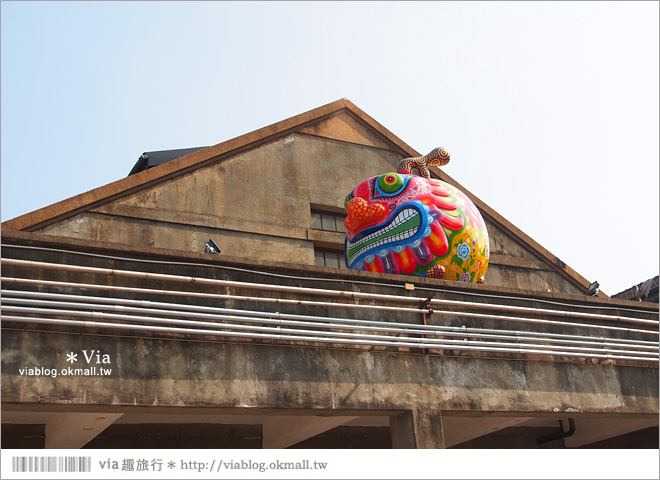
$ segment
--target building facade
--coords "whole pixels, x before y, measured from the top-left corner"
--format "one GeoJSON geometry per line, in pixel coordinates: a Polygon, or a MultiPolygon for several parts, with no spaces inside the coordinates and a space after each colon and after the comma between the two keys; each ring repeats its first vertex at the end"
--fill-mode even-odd
{"type": "Polygon", "coordinates": [[[164,152],[144,153],[126,178],[2,223],[2,401],[3,447],[30,445],[49,448],[145,448],[186,446],[200,448],[503,448],[658,447],[658,305],[593,295],[586,280],[439,169],[432,167],[431,175],[459,188],[477,205],[488,227],[491,260],[484,285],[347,270],[343,266],[345,196],[356,184],[372,176],[395,170],[401,159],[420,155],[348,100],[344,99],[211,147],[187,149],[169,156],[164,152]]]}

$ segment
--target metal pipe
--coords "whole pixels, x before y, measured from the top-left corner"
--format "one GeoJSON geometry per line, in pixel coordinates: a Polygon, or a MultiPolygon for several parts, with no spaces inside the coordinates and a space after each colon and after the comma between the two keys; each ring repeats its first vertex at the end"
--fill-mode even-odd
{"type": "MultiPolygon", "coordinates": [[[[547,351],[523,348],[509,349],[481,346],[467,345],[459,346],[444,346],[432,343],[395,342],[391,341],[367,340],[352,338],[330,338],[313,336],[291,335],[249,332],[225,331],[172,327],[163,327],[151,325],[139,325],[88,321],[66,320],[17,316],[3,316],[4,320],[15,322],[60,325],[93,328],[104,328],[118,330],[128,330],[218,336],[227,337],[245,337],[322,343],[351,344],[374,346],[386,346],[443,349],[528,354],[536,354],[554,356],[562,356],[583,357],[619,360],[656,361],[657,359],[632,356],[615,356],[607,354],[597,354],[566,352],[547,351]]],[[[274,329],[282,332],[285,330],[274,329]]]]}
{"type": "MultiPolygon", "coordinates": [[[[476,344],[480,346],[511,347],[515,351],[526,349],[554,349],[562,354],[573,352],[596,352],[605,354],[609,358],[619,358],[621,354],[628,354],[657,357],[658,353],[621,350],[614,350],[602,348],[575,347],[519,343],[496,342],[463,340],[398,337],[383,335],[338,332],[334,331],[304,330],[289,328],[282,328],[281,325],[289,324],[300,326],[300,322],[287,321],[230,315],[217,315],[189,312],[179,312],[178,315],[196,318],[241,321],[249,321],[255,323],[268,323],[277,325],[277,327],[269,327],[252,325],[203,322],[157,317],[130,315],[99,312],[82,312],[75,310],[64,310],[11,306],[4,306],[3,311],[22,313],[79,317],[89,317],[106,319],[139,321],[149,323],[161,323],[190,326],[221,328],[233,330],[270,332],[274,331],[283,332],[295,335],[311,334],[318,336],[337,338],[349,338],[380,341],[388,341],[394,344],[405,343],[421,344],[425,342],[437,346],[434,348],[454,348],[468,344],[476,344]]],[[[315,323],[309,323],[304,326],[319,327],[315,323]]],[[[120,307],[128,310],[134,307],[120,307]]]]}
{"type": "Polygon", "coordinates": [[[552,434],[542,437],[537,440],[537,444],[541,445],[542,444],[571,436],[575,433],[575,423],[573,418],[569,418],[569,430],[564,432],[563,427],[563,422],[559,419],[560,427],[560,432],[552,434]]]}
{"type": "MultiPolygon", "coordinates": [[[[345,297],[360,299],[373,299],[421,303],[427,300],[422,298],[380,294],[300,287],[265,284],[184,276],[92,267],[59,264],[3,258],[2,263],[11,266],[57,270],[113,276],[117,276],[147,280],[174,281],[178,282],[220,286],[229,286],[274,291],[345,297]]],[[[659,326],[659,322],[655,320],[636,319],[636,318],[556,310],[493,304],[474,303],[450,300],[431,299],[431,303],[451,305],[516,312],[520,312],[596,319],[659,326]]]]}
{"type": "MultiPolygon", "coordinates": [[[[276,313],[263,315],[269,317],[276,317],[276,319],[269,318],[265,319],[246,316],[220,315],[178,311],[107,305],[79,304],[69,302],[69,306],[84,308],[96,308],[100,307],[110,310],[138,313],[171,314],[182,317],[242,321],[261,323],[315,328],[320,327],[339,329],[365,330],[413,335],[457,336],[466,337],[466,340],[459,340],[443,339],[442,341],[454,344],[462,344],[470,342],[470,338],[483,338],[485,336],[465,334],[454,334],[447,332],[431,332],[422,330],[401,328],[391,329],[360,325],[345,325],[315,321],[286,320],[282,314],[276,313]]],[[[617,350],[608,348],[600,343],[598,348],[562,346],[552,345],[553,341],[541,338],[528,339],[552,344],[544,345],[525,343],[521,343],[522,338],[512,338],[517,343],[479,341],[478,343],[484,345],[511,346],[524,346],[536,348],[561,348],[567,350],[614,353],[635,353],[640,355],[657,356],[657,352],[643,352],[636,350],[617,350]]],[[[8,311],[43,314],[66,315],[82,317],[90,316],[90,313],[73,310],[57,310],[23,307],[5,306],[4,309],[8,311]]],[[[110,314],[99,312],[92,312],[91,316],[99,316],[122,319],[130,318],[142,321],[151,321],[152,317],[130,316],[114,317],[110,314]]],[[[61,302],[35,301],[50,306],[62,306],[61,302]]],[[[365,335],[360,334],[356,336],[368,338],[392,338],[389,336],[365,335]]],[[[644,346],[630,345],[616,345],[621,348],[650,348],[644,346]]],[[[511,339],[495,335],[489,335],[484,338],[495,338],[499,340],[507,340],[511,339]]],[[[187,321],[176,321],[167,319],[168,323],[178,323],[187,321]]],[[[333,335],[333,333],[320,332],[316,334],[333,335]]],[[[165,321],[161,316],[157,321],[165,321]]],[[[336,332],[340,337],[345,334],[336,332]]],[[[426,338],[434,343],[436,340],[426,338]]],[[[217,323],[212,323],[208,325],[217,325],[217,323]]]]}
{"type": "Polygon", "coordinates": [[[451,300],[435,299],[431,299],[431,304],[444,304],[474,308],[475,306],[487,308],[485,307],[513,312],[529,313],[567,317],[575,317],[579,318],[604,320],[658,326],[660,324],[657,320],[640,319],[611,315],[594,314],[583,312],[572,312],[560,310],[525,307],[515,306],[511,305],[479,304],[468,302],[451,300]]]}
{"type": "MultiPolygon", "coordinates": [[[[158,260],[93,253],[67,249],[10,244],[1,243],[2,247],[53,252],[68,253],[81,256],[88,256],[97,258],[163,265],[173,265],[202,267],[244,272],[281,278],[309,281],[348,282],[352,284],[364,284],[374,286],[382,286],[404,288],[404,285],[398,284],[360,281],[332,278],[305,277],[237,267],[213,263],[190,262],[158,260]]],[[[479,292],[465,292],[469,295],[483,297],[503,299],[523,300],[572,307],[573,304],[526,296],[496,295],[479,292]]],[[[583,305],[579,308],[596,309],[621,310],[647,314],[648,310],[619,306],[614,307],[605,305],[583,305]]],[[[455,290],[437,288],[419,287],[419,291],[427,291],[447,293],[455,293],[455,290]]]]}
{"type": "Polygon", "coordinates": [[[643,329],[637,329],[604,325],[590,324],[542,319],[534,319],[530,318],[488,314],[464,312],[458,312],[443,310],[435,310],[434,308],[433,313],[443,315],[497,320],[550,325],[554,325],[577,328],[589,328],[602,329],[616,331],[624,331],[634,333],[640,333],[652,335],[660,335],[660,331],[647,330],[643,329]]]}
{"type": "Polygon", "coordinates": [[[228,300],[251,301],[268,303],[319,306],[327,306],[351,308],[416,313],[431,313],[432,311],[428,309],[409,307],[399,307],[379,305],[367,305],[351,303],[340,303],[321,301],[300,300],[266,297],[260,297],[185,291],[152,289],[136,287],[127,287],[111,285],[88,284],[42,280],[7,277],[1,277],[0,282],[6,283],[55,286],[60,287],[72,287],[84,289],[90,289],[114,291],[120,292],[141,293],[156,295],[179,296],[228,300]]]}
{"type": "Polygon", "coordinates": [[[73,265],[56,264],[52,263],[3,258],[1,263],[12,266],[83,273],[131,278],[143,280],[171,281],[203,285],[222,286],[229,286],[274,291],[330,296],[401,301],[408,302],[418,302],[423,299],[415,297],[402,297],[390,295],[314,288],[254,283],[196,277],[154,273],[73,265]]]}
{"type": "MultiPolygon", "coordinates": [[[[358,305],[328,302],[312,302],[301,300],[289,300],[271,299],[266,297],[249,297],[198,292],[147,289],[143,288],[61,282],[27,279],[21,279],[2,277],[2,282],[11,283],[45,285],[63,287],[72,287],[84,289],[99,289],[111,291],[156,294],[175,296],[258,301],[262,300],[272,304],[273,300],[277,303],[308,304],[327,306],[338,306],[350,308],[358,307],[358,305]]],[[[629,333],[638,333],[654,335],[660,335],[660,331],[654,331],[605,325],[597,325],[542,319],[535,319],[487,314],[433,310],[434,313],[442,315],[467,317],[540,324],[555,325],[570,327],[585,328],[589,327],[629,333]]],[[[418,313],[429,310],[400,307],[390,307],[374,305],[359,305],[363,308],[378,309],[395,308],[399,311],[405,311],[418,313]]]]}
{"type": "MultiPolygon", "coordinates": [[[[367,308],[371,310],[389,309],[413,313],[428,312],[428,310],[403,307],[392,307],[376,305],[366,305],[281,299],[265,297],[253,297],[197,292],[149,289],[136,287],[127,287],[108,285],[87,284],[29,279],[21,279],[2,276],[1,281],[5,283],[40,285],[69,288],[90,289],[156,295],[194,297],[216,299],[243,300],[270,303],[288,303],[293,304],[348,308],[367,308]]],[[[460,327],[445,327],[429,325],[428,328],[448,328],[464,332],[505,333],[516,335],[522,332],[511,330],[503,330],[460,327]]],[[[596,338],[602,341],[603,337],[594,337],[578,335],[534,332],[525,332],[525,334],[535,336],[546,336],[560,338],[568,338],[588,340],[596,338]]],[[[55,296],[65,298],[79,298],[83,299],[96,298],[111,301],[109,297],[92,297],[80,295],[66,295],[43,292],[24,292],[24,296],[55,296]]],[[[369,324],[389,326],[405,326],[410,325],[405,323],[372,321],[370,319],[369,324]]],[[[656,334],[651,331],[612,327],[625,332],[646,333],[656,334]]],[[[7,294],[21,295],[18,290],[2,290],[7,294]]],[[[617,339],[617,341],[625,343],[636,342],[635,340],[617,339]]],[[[657,342],[638,341],[655,346],[657,342]]],[[[419,328],[427,328],[422,325],[418,325],[419,328]]],[[[462,316],[471,316],[469,314],[462,314],[462,316]]]]}
{"type": "Polygon", "coordinates": [[[631,341],[620,343],[613,339],[605,340],[600,336],[596,342],[592,338],[577,340],[549,338],[545,335],[527,336],[521,332],[514,332],[513,336],[506,331],[497,331],[493,334],[483,333],[479,331],[471,332],[453,327],[382,322],[377,322],[366,320],[288,314],[223,308],[206,306],[177,304],[139,300],[57,294],[42,292],[29,292],[2,290],[4,303],[64,308],[77,308],[115,310],[142,313],[166,313],[185,316],[180,309],[223,314],[230,313],[240,315],[262,317],[273,317],[290,320],[304,320],[304,322],[288,322],[293,325],[308,326],[322,325],[339,329],[355,329],[397,333],[497,339],[502,340],[519,340],[539,341],[547,343],[565,343],[583,345],[597,345],[602,348],[608,347],[631,348],[658,350],[658,342],[631,341]],[[93,303],[77,303],[68,300],[82,300],[93,303]],[[65,301],[41,300],[42,298],[65,301]],[[129,307],[132,305],[137,305],[144,308],[129,307]],[[8,295],[17,296],[22,298],[6,297],[8,295]]]}

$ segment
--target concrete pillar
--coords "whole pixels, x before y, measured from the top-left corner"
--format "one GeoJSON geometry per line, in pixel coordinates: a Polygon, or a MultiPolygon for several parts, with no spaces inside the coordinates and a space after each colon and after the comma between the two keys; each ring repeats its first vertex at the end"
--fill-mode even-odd
{"type": "Polygon", "coordinates": [[[412,449],[418,448],[423,449],[441,449],[445,447],[441,412],[418,407],[416,407],[411,410],[395,416],[390,416],[390,424],[393,448],[412,449]]]}

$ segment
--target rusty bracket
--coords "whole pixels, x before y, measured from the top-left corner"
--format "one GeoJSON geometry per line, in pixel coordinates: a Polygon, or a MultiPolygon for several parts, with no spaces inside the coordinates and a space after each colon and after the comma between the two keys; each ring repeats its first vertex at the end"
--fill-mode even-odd
{"type": "Polygon", "coordinates": [[[433,310],[430,306],[431,299],[433,298],[434,294],[431,294],[427,299],[423,301],[419,308],[422,310],[428,310],[422,312],[423,322],[424,325],[427,325],[427,314],[432,315],[433,314],[433,310]]]}
{"type": "Polygon", "coordinates": [[[430,306],[430,303],[432,299],[434,296],[434,294],[431,294],[427,299],[423,301],[420,307],[421,309],[425,309],[428,310],[428,314],[430,315],[433,314],[433,310],[430,306]]]}

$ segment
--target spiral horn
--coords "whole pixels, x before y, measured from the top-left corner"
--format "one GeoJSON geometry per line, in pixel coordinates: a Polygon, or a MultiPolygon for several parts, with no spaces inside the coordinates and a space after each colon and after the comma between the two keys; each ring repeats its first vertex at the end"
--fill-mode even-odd
{"type": "Polygon", "coordinates": [[[404,158],[399,164],[397,169],[398,173],[412,173],[413,168],[419,171],[420,175],[426,178],[430,178],[430,173],[427,166],[442,166],[447,164],[450,159],[450,154],[445,148],[439,147],[434,149],[426,155],[419,157],[414,157],[404,158]]]}

